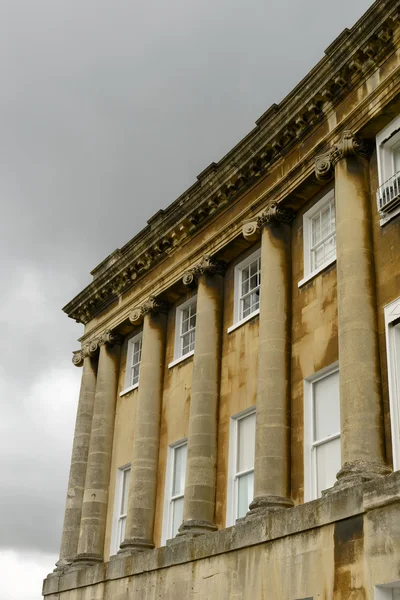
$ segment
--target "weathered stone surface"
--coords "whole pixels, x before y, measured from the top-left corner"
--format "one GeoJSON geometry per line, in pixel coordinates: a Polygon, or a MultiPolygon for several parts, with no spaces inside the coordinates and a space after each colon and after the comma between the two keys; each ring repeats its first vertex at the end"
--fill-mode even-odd
{"type": "Polygon", "coordinates": [[[67,571],[58,577],[50,576],[44,583],[45,598],[58,594],[57,600],[86,600],[88,592],[91,599],[104,600],[115,598],[153,600],[156,589],[158,597],[178,600],[215,598],[230,600],[234,597],[257,600],[284,598],[322,597],[331,598],[373,598],[373,586],[399,579],[400,535],[400,504],[399,500],[400,472],[381,480],[377,480],[338,492],[322,499],[245,521],[231,528],[193,538],[182,538],[171,546],[150,550],[128,557],[116,557],[110,562],[75,571],[67,571]],[[364,557],[368,557],[368,569],[364,569],[364,557]],[[390,544],[387,543],[387,534],[390,530],[390,544]]]}

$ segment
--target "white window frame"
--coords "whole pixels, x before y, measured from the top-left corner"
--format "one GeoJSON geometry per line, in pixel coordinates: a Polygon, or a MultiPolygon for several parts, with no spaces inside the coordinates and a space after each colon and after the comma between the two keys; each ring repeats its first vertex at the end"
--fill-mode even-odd
{"type": "MultiPolygon", "coordinates": [[[[197,305],[197,294],[188,300],[179,305],[176,309],[175,330],[174,355],[174,360],[168,364],[168,368],[170,368],[181,362],[194,355],[194,349],[184,354],[182,354],[181,340],[182,336],[182,321],[183,311],[187,308],[192,305],[197,305]]],[[[197,324],[197,308],[196,310],[196,326],[197,324]]],[[[194,327],[194,332],[196,329],[194,327]]]]}
{"type": "MultiPolygon", "coordinates": [[[[314,416],[313,385],[317,382],[339,371],[339,361],[336,362],[320,370],[304,380],[304,443],[304,503],[318,498],[317,489],[317,478],[316,474],[317,468],[315,449],[323,444],[334,440],[340,438],[342,432],[335,433],[314,443],[314,425],[315,421],[314,416]]],[[[339,399],[339,410],[340,408],[340,397],[339,399]]]]}
{"type": "Polygon", "coordinates": [[[164,546],[167,540],[172,538],[172,529],[173,501],[179,498],[183,498],[184,494],[172,497],[173,480],[175,465],[175,450],[188,444],[187,438],[184,438],[168,446],[167,457],[167,461],[165,481],[164,503],[163,518],[161,542],[164,546]]]}
{"type": "Polygon", "coordinates": [[[237,502],[238,475],[243,475],[254,471],[254,467],[241,473],[236,473],[237,454],[238,446],[237,442],[238,434],[238,422],[244,418],[256,413],[256,407],[252,406],[231,417],[230,422],[229,445],[228,483],[227,498],[226,527],[232,526],[236,524],[237,502]]]}
{"type": "MultiPolygon", "coordinates": [[[[138,364],[139,364],[139,378],[137,382],[131,385],[131,371],[134,365],[132,364],[134,351],[134,345],[138,342],[142,342],[142,332],[138,333],[139,334],[134,335],[128,339],[127,346],[127,354],[125,378],[125,388],[119,393],[120,397],[126,394],[135,389],[139,387],[140,371],[140,367],[141,359],[138,364]]],[[[142,348],[139,353],[142,354],[142,348]]]]}
{"type": "Polygon", "coordinates": [[[389,392],[389,398],[393,456],[393,470],[400,470],[400,371],[400,356],[396,356],[395,338],[394,336],[399,334],[397,327],[400,327],[400,297],[395,300],[384,307],[386,341],[387,361],[389,392]],[[393,327],[397,325],[396,330],[393,327]]]}
{"type": "Polygon", "coordinates": [[[258,258],[260,261],[260,275],[261,273],[261,248],[259,248],[235,266],[234,275],[234,324],[228,328],[227,332],[230,333],[259,314],[259,308],[255,310],[244,318],[241,315],[241,301],[242,297],[241,293],[242,281],[242,271],[258,258]]]}
{"type": "Polygon", "coordinates": [[[112,525],[111,546],[110,551],[110,555],[115,555],[119,550],[121,541],[119,540],[120,534],[120,522],[122,518],[126,519],[126,515],[121,514],[120,510],[122,498],[124,476],[124,472],[131,469],[131,464],[127,463],[117,469],[115,490],[114,497],[114,507],[112,525]]]}
{"type": "Polygon", "coordinates": [[[374,587],[374,600],[397,600],[400,596],[400,581],[396,581],[398,582],[393,582],[389,584],[379,585],[374,587]]]}
{"type": "MultiPolygon", "coordinates": [[[[377,202],[378,211],[381,216],[380,225],[382,226],[399,214],[400,214],[400,202],[395,202],[392,209],[389,205],[386,210],[380,210],[380,204],[379,200],[384,188],[384,184],[390,181],[390,179],[396,175],[393,160],[393,156],[392,147],[400,143],[400,115],[394,119],[382,130],[377,134],[376,138],[378,173],[378,179],[377,202]]],[[[395,181],[396,189],[399,189],[399,182],[395,181]]]]}
{"type": "MultiPolygon", "coordinates": [[[[316,214],[322,211],[326,205],[333,203],[334,208],[335,206],[334,189],[331,189],[306,212],[303,216],[303,244],[304,270],[303,279],[298,283],[298,287],[300,287],[320,273],[336,261],[336,254],[326,261],[316,269],[312,270],[311,252],[312,220],[316,214]]],[[[336,223],[335,225],[335,240],[336,238],[336,223]]]]}

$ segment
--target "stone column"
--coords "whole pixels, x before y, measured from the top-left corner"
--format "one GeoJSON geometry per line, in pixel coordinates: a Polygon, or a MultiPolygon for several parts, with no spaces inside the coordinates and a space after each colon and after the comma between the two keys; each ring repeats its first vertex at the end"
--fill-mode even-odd
{"type": "Polygon", "coordinates": [[[156,501],[161,412],[162,401],[166,330],[168,305],[151,296],[147,302],[140,308],[133,311],[130,316],[131,323],[138,324],[143,317],[142,352],[132,454],[130,484],[125,535],[125,539],[121,545],[121,552],[139,551],[154,547],[153,536],[156,501]]]}
{"type": "Polygon", "coordinates": [[[186,475],[184,496],[183,521],[178,535],[190,534],[197,535],[216,530],[214,522],[216,483],[217,439],[218,408],[220,377],[222,312],[223,308],[223,276],[225,272],[225,264],[206,255],[200,264],[184,276],[183,280],[186,286],[198,282],[195,350],[194,355],[189,422],[186,475]]]}
{"type": "Polygon", "coordinates": [[[82,507],[90,439],[95,394],[97,363],[94,358],[98,350],[97,342],[85,346],[82,350],[74,352],[73,361],[74,366],[83,366],[80,392],[78,404],[69,478],[65,514],[59,559],[56,564],[57,570],[72,563],[77,553],[82,507]]]}
{"type": "Polygon", "coordinates": [[[258,371],[256,410],[256,440],[254,474],[254,499],[251,503],[249,516],[268,510],[291,507],[293,503],[290,497],[290,377],[291,355],[290,333],[291,319],[291,232],[290,225],[294,217],[293,211],[273,204],[253,222],[245,224],[243,228],[244,237],[251,240],[261,231],[261,273],[259,329],[258,371]]]}
{"type": "Polygon", "coordinates": [[[78,547],[78,553],[75,559],[75,563],[91,564],[103,561],[104,542],[108,501],[108,496],[115,413],[115,409],[122,337],[110,331],[106,331],[98,340],[100,349],[94,406],[84,493],[78,547]]]}
{"type": "Polygon", "coordinates": [[[328,153],[317,158],[316,165],[316,177],[325,181],[332,176],[334,170],[335,184],[337,263],[338,321],[342,467],[337,476],[341,487],[368,480],[388,473],[384,458],[384,449],[377,319],[376,308],[374,261],[368,169],[368,150],[366,144],[358,139],[349,131],[345,131],[338,145],[332,148],[328,153]]]}

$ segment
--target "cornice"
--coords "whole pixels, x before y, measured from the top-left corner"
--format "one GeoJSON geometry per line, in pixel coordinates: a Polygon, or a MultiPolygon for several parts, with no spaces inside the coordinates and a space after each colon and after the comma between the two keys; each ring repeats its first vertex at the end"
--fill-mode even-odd
{"type": "MultiPolygon", "coordinates": [[[[140,295],[134,299],[134,305],[141,305],[151,294],[160,295],[180,280],[183,272],[190,270],[191,265],[196,264],[204,254],[210,253],[217,254],[228,244],[242,235],[243,223],[248,220],[254,220],[257,213],[264,210],[272,203],[279,203],[285,198],[289,198],[298,187],[315,173],[315,156],[325,147],[329,147],[337,143],[342,131],[348,129],[356,133],[365,126],[367,122],[382,110],[381,90],[387,87],[384,81],[359,104],[346,117],[324,140],[324,146],[319,145],[318,148],[314,148],[281,179],[276,182],[266,191],[262,191],[253,202],[228,222],[224,228],[224,233],[211,243],[207,240],[194,250],[188,249],[188,253],[176,264],[170,266],[163,275],[162,285],[150,279],[143,288],[140,295]]],[[[117,312],[111,314],[95,327],[88,332],[83,334],[79,340],[83,344],[105,328],[114,329],[127,320],[132,309],[132,301],[117,312]]],[[[400,67],[395,72],[391,74],[392,84],[385,100],[385,104],[389,103],[400,94],[400,67]]]]}
{"type": "Polygon", "coordinates": [[[400,0],[378,0],[350,30],[346,30],[326,49],[325,56],[279,105],[274,105],[257,120],[255,128],[221,160],[208,166],[197,178],[197,182],[165,210],[155,214],[144,229],[122,248],[115,251],[92,271],[95,280],[62,309],[73,319],[86,324],[97,314],[132,286],[140,278],[196,233],[217,213],[223,210],[263,175],[297,143],[321,123],[343,97],[383,61],[392,49],[391,41],[400,24],[400,0]]]}

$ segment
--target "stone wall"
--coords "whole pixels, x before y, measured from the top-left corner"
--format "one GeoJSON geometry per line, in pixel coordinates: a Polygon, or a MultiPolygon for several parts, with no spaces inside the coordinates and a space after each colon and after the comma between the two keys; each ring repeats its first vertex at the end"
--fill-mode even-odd
{"type": "Polygon", "coordinates": [[[194,539],[180,539],[162,548],[143,552],[126,558],[119,557],[100,565],[66,573],[49,575],[44,585],[45,600],[207,600],[214,598],[221,600],[291,600],[307,598],[322,600],[374,600],[374,586],[400,581],[400,472],[378,481],[354,487],[296,507],[272,513],[215,533],[207,534],[194,539]]]}

